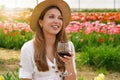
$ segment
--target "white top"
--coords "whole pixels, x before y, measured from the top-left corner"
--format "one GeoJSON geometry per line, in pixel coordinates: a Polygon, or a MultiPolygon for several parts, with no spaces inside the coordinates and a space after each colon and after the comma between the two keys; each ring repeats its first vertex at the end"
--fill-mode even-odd
{"type": "MultiPolygon", "coordinates": [[[[20,69],[19,74],[19,78],[28,78],[34,80],[63,80],[63,78],[61,76],[62,73],[58,71],[56,63],[56,61],[54,58],[54,62],[52,62],[46,57],[49,68],[49,71],[43,72],[39,72],[37,69],[37,67],[34,60],[34,50],[33,46],[34,48],[33,40],[29,40],[31,41],[26,42],[21,49],[21,53],[20,66],[21,66],[20,69]]],[[[75,52],[75,50],[72,42],[69,41],[70,48],[73,52],[74,54],[75,52]]],[[[75,56],[73,60],[74,65],[74,69],[76,73],[75,58],[75,56]]]]}

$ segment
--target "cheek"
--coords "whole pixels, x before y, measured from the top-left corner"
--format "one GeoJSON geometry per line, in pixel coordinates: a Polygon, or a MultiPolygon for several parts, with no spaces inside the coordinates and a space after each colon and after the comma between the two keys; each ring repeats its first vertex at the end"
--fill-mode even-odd
{"type": "Polygon", "coordinates": [[[63,26],[63,21],[60,21],[60,25],[63,26]]]}
{"type": "Polygon", "coordinates": [[[61,25],[63,25],[63,21],[61,21],[61,25]]]}
{"type": "Polygon", "coordinates": [[[48,19],[45,19],[43,24],[45,25],[49,25],[52,21],[48,19]]]}
{"type": "Polygon", "coordinates": [[[49,25],[49,22],[46,20],[44,20],[43,23],[43,27],[45,27],[49,25]]]}

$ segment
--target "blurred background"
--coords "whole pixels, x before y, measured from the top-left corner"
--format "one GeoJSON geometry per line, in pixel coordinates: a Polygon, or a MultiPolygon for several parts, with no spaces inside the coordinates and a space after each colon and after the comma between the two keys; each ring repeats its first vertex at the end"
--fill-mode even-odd
{"type": "MultiPolygon", "coordinates": [[[[71,16],[71,20],[69,24],[66,28],[66,31],[70,40],[72,41],[75,47],[76,53],[76,65],[78,74],[77,75],[78,80],[120,80],[120,0],[65,0],[69,5],[71,8],[72,12],[71,16]],[[102,78],[99,78],[99,75],[102,75],[102,78]]],[[[18,76],[19,72],[19,68],[20,52],[21,47],[24,43],[33,38],[34,34],[31,30],[29,24],[31,17],[32,12],[34,7],[43,0],[0,0],[0,80],[20,80],[18,76]]]]}
{"type": "MultiPolygon", "coordinates": [[[[70,6],[72,8],[80,8],[78,9],[87,8],[117,8],[115,9],[120,8],[120,0],[65,0],[70,6]]],[[[37,4],[42,1],[44,0],[0,0],[0,7],[7,9],[18,8],[34,8],[36,4],[37,4]]]]}

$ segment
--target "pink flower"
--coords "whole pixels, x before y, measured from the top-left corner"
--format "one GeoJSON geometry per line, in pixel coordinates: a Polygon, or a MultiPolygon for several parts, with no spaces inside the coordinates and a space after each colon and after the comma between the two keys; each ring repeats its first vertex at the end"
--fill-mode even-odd
{"type": "Polygon", "coordinates": [[[117,27],[117,25],[114,29],[114,33],[116,34],[120,34],[120,27],[117,27]]]}
{"type": "Polygon", "coordinates": [[[8,32],[9,31],[5,29],[3,31],[5,36],[8,32]]]}
{"type": "Polygon", "coordinates": [[[80,29],[80,23],[75,21],[73,22],[72,22],[66,27],[66,31],[67,33],[74,32],[78,32],[80,29]]]}
{"type": "Polygon", "coordinates": [[[85,26],[84,34],[88,34],[93,32],[94,31],[94,27],[88,27],[90,26],[86,27],[85,26]]]}
{"type": "Polygon", "coordinates": [[[4,26],[4,25],[1,21],[0,23],[0,28],[1,30],[4,26]]]}
{"type": "Polygon", "coordinates": [[[28,24],[24,23],[18,23],[14,26],[14,30],[20,30],[18,31],[25,30],[27,32],[31,31],[30,26],[28,24]]]}

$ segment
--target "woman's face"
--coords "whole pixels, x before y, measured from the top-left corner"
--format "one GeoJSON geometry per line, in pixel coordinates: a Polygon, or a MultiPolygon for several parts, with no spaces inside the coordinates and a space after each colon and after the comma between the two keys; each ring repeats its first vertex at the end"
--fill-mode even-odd
{"type": "Polygon", "coordinates": [[[62,17],[62,16],[59,10],[55,8],[51,8],[53,9],[48,10],[44,16],[43,20],[39,20],[39,23],[42,28],[43,31],[45,35],[49,35],[47,34],[51,35],[55,35],[60,32],[60,31],[62,27],[63,22],[62,17]]]}

